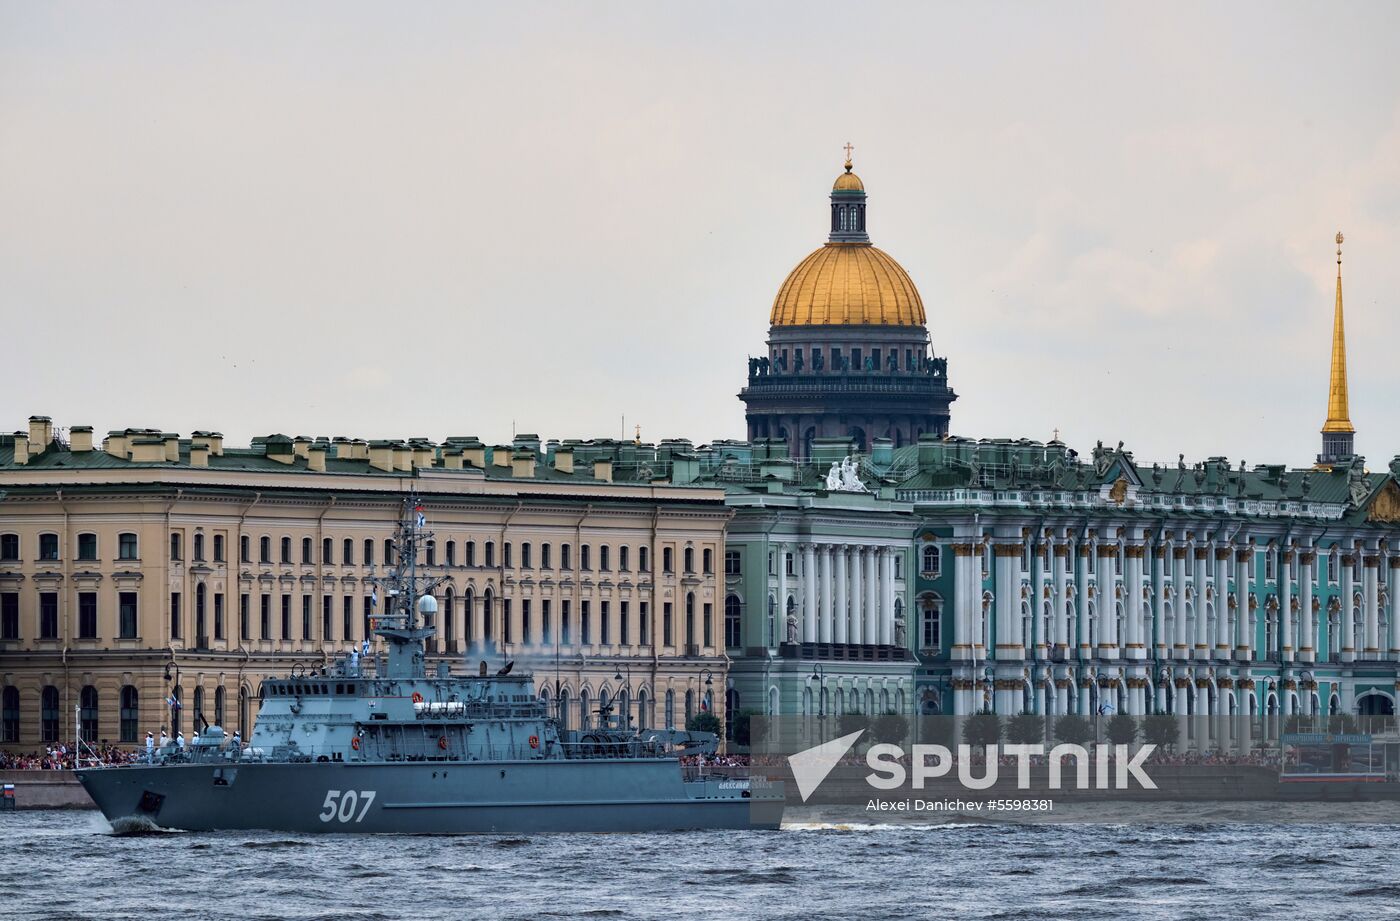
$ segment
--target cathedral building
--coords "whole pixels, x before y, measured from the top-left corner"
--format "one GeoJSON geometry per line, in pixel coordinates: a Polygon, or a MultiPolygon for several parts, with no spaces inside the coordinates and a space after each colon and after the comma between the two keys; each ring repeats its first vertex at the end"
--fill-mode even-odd
{"type": "Polygon", "coordinates": [[[877,438],[888,438],[896,447],[910,444],[925,436],[941,437],[949,432],[950,405],[957,397],[948,384],[947,360],[932,354],[924,307],[916,286],[900,264],[872,244],[867,229],[867,194],[848,156],[843,173],[837,177],[830,194],[830,226],[828,242],[801,261],[784,280],[771,307],[769,336],[765,355],[749,359],[748,382],[739,395],[746,406],[748,439],[776,439],[787,443],[792,458],[810,458],[815,438],[843,438],[868,453],[877,438]]]}

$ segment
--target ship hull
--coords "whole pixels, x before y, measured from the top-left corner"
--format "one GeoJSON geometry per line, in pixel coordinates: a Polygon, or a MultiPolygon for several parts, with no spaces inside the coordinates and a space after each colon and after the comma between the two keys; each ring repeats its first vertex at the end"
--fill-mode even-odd
{"type": "Polygon", "coordinates": [[[685,782],[675,761],[639,759],[610,761],[570,761],[367,763],[212,763],[104,768],[79,771],[77,776],[109,821],[136,818],[163,828],[190,830],[269,830],[312,833],[380,833],[449,834],[567,832],[640,832],[697,829],[777,829],[783,809],[782,787],[716,777],[685,782]]]}

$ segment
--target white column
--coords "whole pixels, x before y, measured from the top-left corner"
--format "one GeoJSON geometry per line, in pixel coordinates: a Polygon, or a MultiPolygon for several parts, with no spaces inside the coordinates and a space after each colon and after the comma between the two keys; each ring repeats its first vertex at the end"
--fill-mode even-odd
{"type": "MultiPolygon", "coordinates": [[[[954,561],[954,633],[952,655],[953,659],[967,659],[971,657],[972,638],[971,633],[971,616],[972,592],[970,582],[971,558],[969,544],[955,543],[953,547],[954,561]]],[[[861,596],[861,561],[858,547],[853,560],[853,593],[856,600],[854,607],[858,607],[861,596]]],[[[852,634],[858,635],[858,630],[852,634]]]]}
{"type": "Polygon", "coordinates": [[[1380,649],[1379,626],[1380,605],[1379,588],[1379,558],[1376,553],[1367,551],[1363,557],[1363,570],[1365,625],[1365,652],[1367,658],[1378,658],[1380,649]]]}
{"type": "MultiPolygon", "coordinates": [[[[1143,567],[1145,555],[1145,547],[1139,543],[1130,543],[1125,550],[1126,601],[1125,616],[1127,620],[1126,657],[1132,660],[1145,660],[1143,604],[1143,567]]],[[[1141,696],[1141,689],[1136,692],[1141,696]]]]}
{"type": "Polygon", "coordinates": [[[1194,548],[1193,584],[1194,592],[1193,608],[1195,616],[1193,658],[1204,660],[1210,657],[1210,648],[1208,628],[1206,588],[1208,563],[1208,548],[1202,543],[1194,548]]]}
{"type": "Polygon", "coordinates": [[[803,613],[802,635],[804,643],[817,643],[817,598],[816,575],[816,553],[814,544],[808,543],[802,545],[803,613]]]}
{"type": "Polygon", "coordinates": [[[1069,549],[1066,544],[1058,543],[1053,548],[1052,564],[1053,588],[1052,611],[1053,625],[1051,641],[1064,655],[1068,656],[1068,617],[1066,584],[1067,580],[1066,565],[1069,549]]]}
{"type": "MultiPolygon", "coordinates": [[[[1293,612],[1292,579],[1294,553],[1291,548],[1285,547],[1280,549],[1278,578],[1279,616],[1279,627],[1280,631],[1279,650],[1281,661],[1286,663],[1294,661],[1295,653],[1292,638],[1293,612]]],[[[1281,701],[1281,712],[1286,712],[1281,701]]]]}
{"type": "Polygon", "coordinates": [[[1227,545],[1218,543],[1215,550],[1214,598],[1217,622],[1214,657],[1218,659],[1228,659],[1231,651],[1231,636],[1230,632],[1231,612],[1229,585],[1229,564],[1231,552],[1227,545]]]}
{"type": "Polygon", "coordinates": [[[1117,632],[1117,616],[1116,579],[1114,570],[1117,548],[1115,544],[1104,542],[1096,547],[1096,607],[1099,625],[1097,655],[1102,659],[1118,659],[1120,654],[1117,632]]]}
{"type": "MultiPolygon", "coordinates": [[[[1032,573],[1031,636],[1024,638],[1028,648],[1027,655],[1041,661],[1045,660],[1050,638],[1044,634],[1048,626],[1043,615],[1046,598],[1046,588],[1049,575],[1045,570],[1043,548],[1032,539],[1030,546],[1032,557],[1032,573]]],[[[1043,680],[1037,679],[1037,687],[1043,690],[1043,680]]],[[[1036,712],[1046,713],[1043,707],[1036,712]]]]}
{"type": "Polygon", "coordinates": [[[861,599],[860,560],[858,547],[848,547],[845,559],[847,587],[848,620],[847,643],[859,644],[862,634],[860,615],[861,599]]]}
{"type": "MultiPolygon", "coordinates": [[[[1001,541],[993,545],[994,577],[995,581],[994,606],[996,621],[994,628],[995,638],[995,660],[1019,660],[1023,658],[1023,647],[1016,641],[1017,625],[1020,619],[1019,588],[1020,545],[1001,541]]],[[[1009,712],[998,707],[999,714],[1009,712]]]]}
{"type": "Polygon", "coordinates": [[[1166,658],[1169,653],[1172,638],[1166,634],[1164,593],[1166,582],[1167,563],[1163,541],[1154,540],[1151,555],[1151,616],[1153,617],[1152,638],[1156,658],[1166,658]]]}
{"type": "Polygon", "coordinates": [[[1237,660],[1248,661],[1253,657],[1253,645],[1254,641],[1249,604],[1251,595],[1249,587],[1250,568],[1253,564],[1254,551],[1252,546],[1246,543],[1238,548],[1235,553],[1235,590],[1236,606],[1235,613],[1236,623],[1235,656],[1237,660]]]}
{"type": "Polygon", "coordinates": [[[786,642],[788,638],[787,631],[787,568],[786,564],[787,552],[787,544],[779,543],[777,549],[777,569],[778,589],[775,634],[773,641],[774,645],[786,642]]]}
{"type": "MultiPolygon", "coordinates": [[[[1090,636],[1088,612],[1088,562],[1093,548],[1086,543],[1076,547],[1077,556],[1075,588],[1075,613],[1078,656],[1081,660],[1093,659],[1094,651],[1090,645],[1090,636]]],[[[1087,701],[1087,692],[1081,688],[1081,694],[1087,701]]],[[[1081,707],[1081,714],[1088,712],[1081,707]]]]}
{"type": "Polygon", "coordinates": [[[832,639],[832,595],[831,548],[828,544],[819,547],[818,566],[820,618],[819,633],[819,643],[830,643],[832,639]]]}
{"type": "Polygon", "coordinates": [[[1388,577],[1389,643],[1389,650],[1392,658],[1400,657],[1400,596],[1400,561],[1400,556],[1392,553],[1388,558],[1388,577]]]}
{"type": "MultiPolygon", "coordinates": [[[[1299,647],[1297,651],[1298,659],[1303,662],[1315,662],[1316,636],[1312,606],[1313,598],[1313,567],[1315,555],[1311,547],[1306,547],[1298,555],[1298,571],[1299,647]]],[[[1309,691],[1308,700],[1312,696],[1309,691]]]]}
{"type": "Polygon", "coordinates": [[[878,641],[878,622],[879,612],[878,581],[876,569],[877,555],[877,548],[869,547],[864,551],[865,559],[864,586],[866,593],[863,622],[863,642],[867,645],[875,645],[878,641]]]}
{"type": "MultiPolygon", "coordinates": [[[[863,560],[865,552],[864,548],[857,546],[851,548],[850,611],[850,627],[848,633],[848,641],[855,646],[864,643],[863,624],[866,616],[863,577],[863,560]]],[[[967,624],[961,600],[956,598],[957,606],[955,610],[955,643],[959,642],[957,636],[966,636],[967,624]]]]}
{"type": "Polygon", "coordinates": [[[1174,620],[1173,657],[1181,661],[1189,658],[1186,610],[1186,555],[1188,550],[1183,540],[1178,537],[1172,541],[1171,580],[1170,585],[1174,620]]]}
{"type": "Polygon", "coordinates": [[[1340,556],[1342,566],[1340,607],[1341,627],[1341,659],[1345,662],[1355,661],[1356,643],[1353,599],[1355,592],[1353,570],[1354,557],[1352,551],[1344,551],[1340,556]]]}
{"type": "Polygon", "coordinates": [[[895,564],[894,549],[884,547],[881,551],[882,561],[882,607],[879,642],[883,645],[894,645],[894,604],[896,596],[895,579],[895,564]]]}
{"type": "Polygon", "coordinates": [[[834,549],[835,586],[833,620],[833,642],[840,644],[847,644],[848,611],[847,584],[848,548],[839,546],[834,549]]]}

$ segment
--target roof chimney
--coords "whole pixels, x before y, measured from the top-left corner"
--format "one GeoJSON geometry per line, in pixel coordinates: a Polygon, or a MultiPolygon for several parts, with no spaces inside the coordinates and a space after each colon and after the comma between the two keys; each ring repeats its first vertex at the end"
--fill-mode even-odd
{"type": "Polygon", "coordinates": [[[180,461],[179,436],[175,433],[162,433],[162,438],[164,453],[164,459],[167,461],[176,462],[180,461]]]}
{"type": "Polygon", "coordinates": [[[309,449],[313,441],[308,436],[296,436],[293,442],[293,448],[295,457],[307,458],[309,449]]]}
{"type": "Polygon", "coordinates": [[[376,441],[368,445],[370,467],[387,472],[392,471],[394,467],[393,452],[393,443],[386,441],[376,441]]]}
{"type": "Polygon", "coordinates": [[[511,457],[511,464],[512,478],[533,478],[535,475],[536,457],[533,451],[521,450],[513,453],[511,457]]]}
{"type": "Polygon", "coordinates": [[[435,447],[432,443],[424,442],[419,442],[412,445],[412,464],[416,467],[433,467],[436,453],[435,447]]]}
{"type": "Polygon", "coordinates": [[[204,442],[192,443],[189,453],[189,462],[191,467],[207,467],[210,453],[208,444],[204,442]]]}
{"type": "Polygon", "coordinates": [[[605,482],[612,482],[613,470],[613,464],[611,459],[600,459],[593,460],[593,475],[594,479],[605,482]]]}
{"type": "Polygon", "coordinates": [[[144,436],[132,439],[130,447],[132,461],[140,463],[157,463],[164,462],[166,458],[165,441],[159,437],[144,436]]]}
{"type": "Polygon", "coordinates": [[[572,474],[574,470],[574,461],[573,450],[570,448],[557,448],[554,454],[554,468],[559,472],[572,474]]]}
{"type": "Polygon", "coordinates": [[[27,464],[29,457],[29,437],[26,433],[18,431],[14,433],[14,463],[17,465],[23,465],[27,464]]]}
{"type": "Polygon", "coordinates": [[[129,445],[126,432],[115,430],[109,432],[103,443],[104,450],[110,455],[124,460],[128,459],[129,445]]]}
{"type": "Polygon", "coordinates": [[[511,466],[512,447],[498,445],[493,447],[492,452],[492,463],[494,467],[507,468],[511,466]]]}
{"type": "Polygon", "coordinates": [[[30,416],[29,421],[29,448],[33,455],[41,454],[46,451],[53,438],[53,429],[50,417],[44,416],[30,416]]]}
{"type": "Polygon", "coordinates": [[[473,466],[479,469],[483,469],[486,465],[485,458],[485,445],[478,441],[473,441],[464,445],[462,455],[465,463],[473,466]]]}
{"type": "Polygon", "coordinates": [[[445,448],[443,450],[443,467],[446,469],[454,469],[458,470],[463,469],[463,452],[459,449],[445,448]]]}
{"type": "Polygon", "coordinates": [[[393,446],[394,468],[399,471],[407,472],[412,470],[413,451],[406,445],[402,444],[397,444],[393,446]]]}
{"type": "Polygon", "coordinates": [[[307,452],[308,470],[316,472],[324,472],[326,469],[327,446],[319,443],[310,445],[307,452]]]}
{"type": "Polygon", "coordinates": [[[93,431],[91,426],[75,426],[70,429],[70,450],[75,453],[86,453],[93,451],[93,431]]]}

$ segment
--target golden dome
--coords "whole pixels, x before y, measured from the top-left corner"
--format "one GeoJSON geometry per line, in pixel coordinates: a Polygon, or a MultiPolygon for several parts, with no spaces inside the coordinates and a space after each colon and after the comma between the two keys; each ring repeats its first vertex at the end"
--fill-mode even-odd
{"type": "Polygon", "coordinates": [[[845,163],[845,172],[838,177],[833,186],[833,191],[864,191],[863,183],[859,176],[852,172],[853,162],[848,158],[845,163]]]}
{"type": "Polygon", "coordinates": [[[889,255],[867,243],[830,242],[806,257],[789,275],[782,285],[773,303],[770,318],[771,326],[818,325],[862,325],[924,326],[926,322],[925,312],[917,289],[904,269],[889,255]]]}

